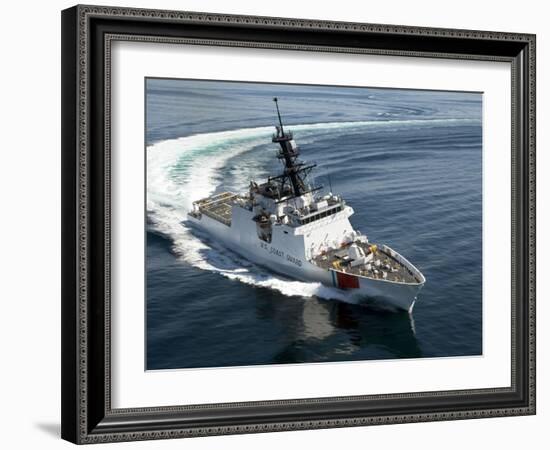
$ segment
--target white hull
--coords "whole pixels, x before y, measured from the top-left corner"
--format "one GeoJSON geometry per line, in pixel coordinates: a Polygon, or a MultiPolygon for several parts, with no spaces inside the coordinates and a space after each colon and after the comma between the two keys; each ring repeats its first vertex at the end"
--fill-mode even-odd
{"type": "MultiPolygon", "coordinates": [[[[315,228],[297,233],[291,228],[283,225],[274,227],[271,243],[260,240],[257,235],[255,224],[252,220],[252,213],[247,218],[247,211],[235,206],[233,212],[233,220],[229,226],[205,215],[198,217],[192,215],[188,216],[190,222],[206,232],[215,240],[232,251],[257,264],[276,272],[301,281],[318,282],[330,287],[343,288],[351,293],[353,301],[359,303],[373,303],[392,306],[396,308],[411,311],[425,280],[421,273],[408,261],[390,248],[383,246],[384,250],[388,251],[402,263],[419,276],[421,283],[405,283],[352,275],[333,269],[324,269],[310,262],[307,258],[308,236],[315,236],[315,228]]],[[[338,228],[347,223],[350,228],[347,213],[339,217],[336,214],[328,225],[338,228]]]]}

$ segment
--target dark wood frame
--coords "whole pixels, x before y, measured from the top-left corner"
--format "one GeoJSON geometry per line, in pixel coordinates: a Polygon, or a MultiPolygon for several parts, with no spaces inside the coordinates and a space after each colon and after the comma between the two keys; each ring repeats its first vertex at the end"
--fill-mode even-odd
{"type": "Polygon", "coordinates": [[[535,414],[535,35],[289,19],[89,6],[76,6],[62,12],[62,438],[77,443],[87,443],[334,427],[535,414]],[[110,393],[110,43],[114,40],[128,40],[287,49],[309,51],[338,52],[463,59],[506,61],[512,66],[512,209],[511,213],[512,227],[512,385],[504,388],[307,399],[208,405],[194,405],[131,409],[111,409],[110,393]]]}

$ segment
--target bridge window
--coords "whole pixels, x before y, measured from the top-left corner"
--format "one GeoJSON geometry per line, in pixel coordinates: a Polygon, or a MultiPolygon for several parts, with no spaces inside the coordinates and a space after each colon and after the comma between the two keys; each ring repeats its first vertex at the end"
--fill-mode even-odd
{"type": "Polygon", "coordinates": [[[341,211],[342,209],[342,205],[341,207],[340,205],[336,207],[306,218],[301,220],[301,224],[304,225],[329,216],[341,211]]]}

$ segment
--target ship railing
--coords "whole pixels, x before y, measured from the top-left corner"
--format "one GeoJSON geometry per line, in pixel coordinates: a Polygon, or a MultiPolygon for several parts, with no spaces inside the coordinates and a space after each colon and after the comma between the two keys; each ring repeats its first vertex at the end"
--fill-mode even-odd
{"type": "Polygon", "coordinates": [[[380,246],[380,250],[398,262],[415,281],[419,283],[425,281],[425,279],[421,272],[411,263],[404,257],[396,252],[388,246],[381,244],[380,246]]]}
{"type": "Polygon", "coordinates": [[[221,202],[230,200],[238,196],[231,192],[224,192],[193,202],[200,207],[206,207],[221,202]]]}

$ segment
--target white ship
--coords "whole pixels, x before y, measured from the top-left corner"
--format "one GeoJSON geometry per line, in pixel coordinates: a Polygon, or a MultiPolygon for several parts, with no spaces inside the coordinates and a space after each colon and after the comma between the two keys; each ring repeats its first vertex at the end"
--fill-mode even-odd
{"type": "Polygon", "coordinates": [[[412,311],[419,292],[425,283],[425,278],[417,268],[397,252],[386,245],[370,242],[364,234],[353,229],[349,219],[354,212],[341,196],[330,193],[324,195],[320,193],[321,188],[309,184],[308,175],[315,165],[298,160],[299,150],[292,133],[284,129],[276,98],[274,98],[279,122],[271,141],[280,145],[277,156],[283,163],[283,172],[279,175],[270,177],[261,184],[251,181],[248,191],[244,194],[224,192],[193,202],[193,210],[187,215],[190,221],[226,247],[249,260],[273,271],[301,281],[318,282],[328,286],[351,291],[350,297],[357,303],[390,305],[397,308],[412,311]]]}

